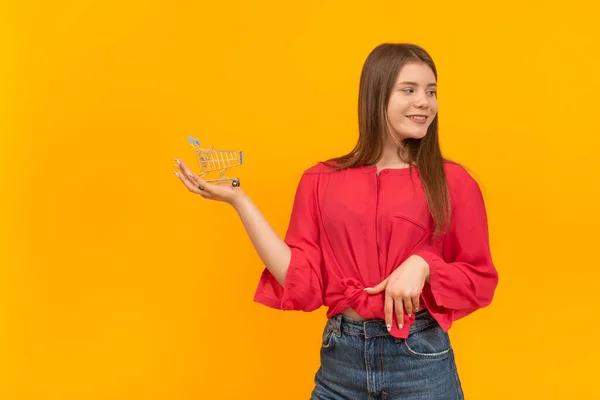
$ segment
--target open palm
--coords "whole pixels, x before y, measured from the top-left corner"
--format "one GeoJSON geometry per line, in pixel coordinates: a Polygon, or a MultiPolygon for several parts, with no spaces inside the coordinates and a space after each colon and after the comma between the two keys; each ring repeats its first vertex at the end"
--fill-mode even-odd
{"type": "Polygon", "coordinates": [[[238,187],[232,187],[232,185],[228,183],[224,183],[214,184],[208,183],[191,171],[191,169],[182,161],[176,158],[176,166],[179,172],[175,172],[175,174],[189,190],[194,193],[199,194],[205,198],[211,199],[217,201],[222,201],[231,204],[244,195],[244,193],[242,189],[238,187]]]}

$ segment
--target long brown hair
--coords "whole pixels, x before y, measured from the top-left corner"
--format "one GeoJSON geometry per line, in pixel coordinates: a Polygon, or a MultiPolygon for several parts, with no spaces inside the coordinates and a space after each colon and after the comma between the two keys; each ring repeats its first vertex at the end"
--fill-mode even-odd
{"type": "MultiPolygon", "coordinates": [[[[327,164],[336,169],[375,165],[382,156],[384,141],[388,134],[387,113],[387,106],[391,91],[401,68],[408,62],[421,62],[427,64],[432,70],[437,81],[437,70],[431,56],[422,48],[414,44],[400,43],[384,43],[373,49],[364,63],[360,79],[358,106],[359,136],[357,144],[350,153],[330,160],[327,164]]],[[[437,112],[435,117],[428,128],[427,134],[421,139],[408,138],[403,141],[406,152],[399,148],[398,154],[400,158],[411,166],[415,166],[419,172],[431,215],[436,226],[435,235],[448,230],[450,217],[450,203],[444,166],[444,160],[441,153],[438,137],[438,117],[437,112]]]]}

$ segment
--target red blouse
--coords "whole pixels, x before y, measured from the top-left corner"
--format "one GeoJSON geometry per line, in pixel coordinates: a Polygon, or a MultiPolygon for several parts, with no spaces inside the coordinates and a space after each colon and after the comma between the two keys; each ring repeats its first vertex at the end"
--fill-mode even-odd
{"type": "MultiPolygon", "coordinates": [[[[283,288],[265,268],[259,280],[254,300],[275,309],[313,311],[324,305],[328,307],[327,318],[351,308],[363,317],[384,319],[384,291],[372,296],[363,290],[376,285],[386,278],[411,255],[418,255],[428,262],[430,269],[430,283],[425,283],[421,296],[421,303],[447,332],[454,321],[488,305],[492,300],[498,281],[498,275],[493,263],[490,251],[486,210],[479,186],[463,167],[446,161],[445,167],[450,193],[452,214],[451,231],[432,241],[433,223],[416,168],[384,169],[377,175],[377,166],[361,167],[334,171],[320,162],[303,173],[296,192],[290,221],[285,240],[291,250],[291,260],[283,288]]],[[[395,337],[406,338],[415,316],[408,317],[405,312],[403,328],[399,330],[395,315],[391,333],[395,337]]]]}

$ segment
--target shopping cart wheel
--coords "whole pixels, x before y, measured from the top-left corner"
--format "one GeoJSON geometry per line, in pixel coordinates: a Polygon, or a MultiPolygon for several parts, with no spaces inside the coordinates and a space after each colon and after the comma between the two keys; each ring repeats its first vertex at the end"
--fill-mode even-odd
{"type": "Polygon", "coordinates": [[[232,186],[235,187],[239,187],[240,185],[239,179],[234,179],[232,182],[232,186]]]}

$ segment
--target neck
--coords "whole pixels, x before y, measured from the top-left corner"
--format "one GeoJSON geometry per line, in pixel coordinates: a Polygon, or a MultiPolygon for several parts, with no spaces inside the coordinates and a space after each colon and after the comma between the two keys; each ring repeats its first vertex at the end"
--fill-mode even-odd
{"type": "MultiPolygon", "coordinates": [[[[409,166],[409,164],[405,162],[400,158],[397,144],[390,140],[388,140],[384,147],[381,157],[377,163],[378,169],[387,168],[405,168],[409,166]]],[[[400,144],[400,152],[404,152],[404,148],[400,144]]]]}

